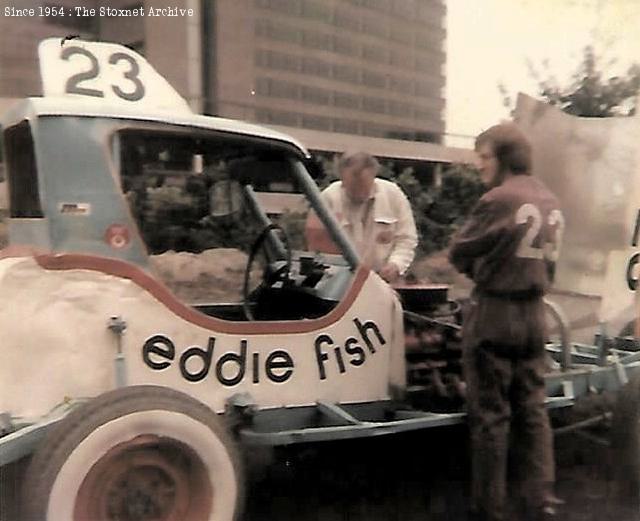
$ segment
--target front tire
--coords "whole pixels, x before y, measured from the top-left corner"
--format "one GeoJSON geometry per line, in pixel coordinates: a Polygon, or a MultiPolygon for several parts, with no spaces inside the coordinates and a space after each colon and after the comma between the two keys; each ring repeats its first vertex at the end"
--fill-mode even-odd
{"type": "Polygon", "coordinates": [[[34,456],[26,475],[24,489],[24,519],[42,521],[64,520],[84,521],[230,521],[238,517],[243,496],[243,476],[236,447],[220,420],[208,407],[185,394],[164,387],[138,386],[122,388],[102,395],[73,410],[45,439],[34,456]]]}

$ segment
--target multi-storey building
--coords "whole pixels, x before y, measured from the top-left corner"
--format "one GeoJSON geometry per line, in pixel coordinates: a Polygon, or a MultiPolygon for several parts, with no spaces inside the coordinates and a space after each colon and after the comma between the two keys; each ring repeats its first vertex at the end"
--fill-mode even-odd
{"type": "Polygon", "coordinates": [[[159,0],[140,2],[129,0],[12,0],[12,6],[18,9],[30,7],[65,7],[66,16],[0,16],[0,97],[15,98],[40,93],[36,59],[36,43],[44,37],[74,34],[128,44],[145,54],[149,60],[190,102],[196,111],[259,122],[314,130],[370,136],[440,142],[444,129],[445,4],[443,0],[159,0]],[[148,16],[151,7],[190,8],[194,16],[148,16]],[[145,15],[117,16],[112,14],[138,13],[142,10],[145,15]]]}
{"type": "Polygon", "coordinates": [[[444,24],[445,8],[442,0],[246,0],[242,2],[216,2],[215,7],[215,69],[219,75],[211,102],[221,113],[249,117],[261,122],[328,131],[384,137],[404,137],[423,140],[437,140],[443,133],[445,38],[444,24]]]}

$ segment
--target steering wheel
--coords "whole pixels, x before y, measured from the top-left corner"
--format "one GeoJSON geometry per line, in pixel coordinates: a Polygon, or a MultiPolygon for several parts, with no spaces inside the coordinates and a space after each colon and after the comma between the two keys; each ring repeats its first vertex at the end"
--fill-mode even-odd
{"type": "Polygon", "coordinates": [[[275,262],[266,267],[263,276],[263,280],[253,293],[258,292],[261,288],[268,287],[279,281],[284,281],[288,280],[292,264],[292,255],[289,240],[285,230],[279,224],[271,223],[264,228],[257,237],[251,247],[244,274],[243,293],[243,311],[246,319],[250,321],[255,320],[250,305],[249,283],[252,265],[258,252],[267,238],[270,237],[270,232],[276,230],[280,231],[282,235],[281,241],[284,248],[285,260],[277,263],[275,262]]]}

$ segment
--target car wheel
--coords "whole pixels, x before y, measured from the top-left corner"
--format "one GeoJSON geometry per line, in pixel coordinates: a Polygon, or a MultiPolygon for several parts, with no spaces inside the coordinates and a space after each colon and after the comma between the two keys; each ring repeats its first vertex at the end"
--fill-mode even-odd
{"type": "Polygon", "coordinates": [[[25,479],[23,508],[25,519],[49,521],[62,519],[76,521],[230,521],[238,517],[243,497],[243,475],[236,447],[219,417],[205,405],[184,394],[164,387],[148,386],[135,386],[118,389],[100,396],[73,410],[45,439],[34,455],[25,479]]]}

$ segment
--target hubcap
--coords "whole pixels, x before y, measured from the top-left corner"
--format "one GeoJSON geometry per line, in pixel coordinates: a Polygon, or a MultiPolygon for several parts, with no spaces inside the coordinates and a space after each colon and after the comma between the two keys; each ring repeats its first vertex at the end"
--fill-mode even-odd
{"type": "Polygon", "coordinates": [[[213,501],[213,489],[203,463],[194,451],[178,441],[151,435],[143,435],[114,447],[95,463],[85,477],[76,497],[73,521],[205,521],[209,518],[213,501]]]}

